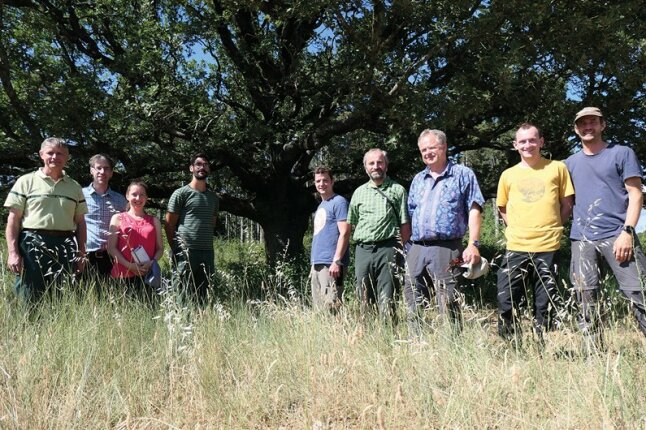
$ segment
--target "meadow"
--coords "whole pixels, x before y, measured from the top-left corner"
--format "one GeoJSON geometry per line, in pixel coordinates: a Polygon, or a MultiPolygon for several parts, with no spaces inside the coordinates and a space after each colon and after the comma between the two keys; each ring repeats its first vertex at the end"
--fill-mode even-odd
{"type": "MultiPolygon", "coordinates": [[[[401,305],[399,325],[384,325],[372,318],[361,318],[349,281],[345,308],[337,317],[313,312],[308,305],[307,262],[284,264],[271,271],[263,264],[261,246],[216,240],[219,273],[215,303],[202,309],[184,305],[169,293],[156,308],[148,308],[113,291],[99,299],[88,283],[65,287],[60,297],[47,301],[34,311],[27,312],[12,293],[12,276],[0,268],[0,428],[16,429],[101,428],[136,429],[215,428],[237,429],[292,428],[330,429],[349,428],[405,429],[419,428],[646,428],[646,345],[623,301],[614,293],[605,295],[607,349],[591,355],[581,353],[581,338],[571,317],[558,331],[548,333],[544,349],[533,341],[528,319],[522,345],[513,345],[498,338],[495,326],[495,285],[492,273],[466,289],[465,331],[456,336],[431,309],[422,339],[409,339],[401,305]]],[[[491,257],[496,251],[495,240],[485,238],[484,252],[491,257]]]]}

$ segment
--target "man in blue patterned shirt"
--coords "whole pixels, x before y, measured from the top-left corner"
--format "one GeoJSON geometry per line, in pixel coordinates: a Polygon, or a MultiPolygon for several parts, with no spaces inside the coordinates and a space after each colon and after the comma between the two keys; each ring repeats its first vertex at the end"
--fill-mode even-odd
{"type": "Polygon", "coordinates": [[[90,172],[94,181],[82,190],[88,207],[88,212],[85,216],[87,228],[87,236],[86,245],[89,270],[85,273],[91,276],[97,273],[100,278],[109,278],[112,267],[112,261],[106,249],[110,222],[112,215],[125,211],[127,202],[124,196],[110,188],[109,183],[113,175],[114,163],[110,157],[104,154],[97,154],[89,158],[90,172]]]}
{"type": "Polygon", "coordinates": [[[414,335],[420,335],[419,311],[430,306],[430,286],[434,288],[440,315],[449,316],[456,329],[461,329],[461,317],[457,278],[460,273],[459,264],[453,264],[461,259],[465,263],[478,264],[480,260],[479,241],[484,200],[474,173],[467,167],[449,161],[447,155],[448,146],[445,132],[426,129],[418,137],[418,146],[426,168],[415,176],[412,182],[408,199],[408,209],[412,222],[412,244],[407,254],[408,275],[405,283],[404,294],[408,310],[409,326],[414,335]],[[469,242],[465,249],[462,242],[468,226],[469,242]]]}

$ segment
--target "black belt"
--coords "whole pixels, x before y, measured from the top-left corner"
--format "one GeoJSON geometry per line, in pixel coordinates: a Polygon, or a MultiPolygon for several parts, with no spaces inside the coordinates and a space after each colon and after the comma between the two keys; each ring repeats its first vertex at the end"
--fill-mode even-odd
{"type": "Polygon", "coordinates": [[[87,256],[90,257],[96,258],[97,259],[108,258],[109,256],[108,252],[105,250],[98,250],[96,251],[91,251],[87,252],[87,256]]]}
{"type": "Polygon", "coordinates": [[[22,230],[24,231],[36,233],[40,235],[46,236],[61,237],[73,237],[75,233],[72,231],[51,230],[45,229],[39,229],[23,228],[22,230]]]}
{"type": "Polygon", "coordinates": [[[461,241],[461,239],[455,239],[435,240],[426,240],[412,241],[412,243],[416,245],[427,246],[433,246],[440,245],[440,244],[448,242],[461,241]]]}
{"type": "Polygon", "coordinates": [[[390,238],[381,241],[367,242],[358,242],[357,245],[359,246],[368,248],[386,246],[391,246],[396,243],[398,242],[397,238],[390,238]]]}

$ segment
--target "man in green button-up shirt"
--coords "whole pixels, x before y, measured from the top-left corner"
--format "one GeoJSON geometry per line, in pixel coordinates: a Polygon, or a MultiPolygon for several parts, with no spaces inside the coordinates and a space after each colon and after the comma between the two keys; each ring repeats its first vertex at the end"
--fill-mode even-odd
{"type": "Polygon", "coordinates": [[[398,250],[410,237],[410,226],[406,204],[407,198],[405,188],[386,176],[388,161],[386,152],[380,149],[371,149],[364,156],[364,165],[370,181],[356,189],[351,199],[347,220],[354,232],[353,238],[356,244],[355,265],[357,292],[364,310],[367,305],[373,306],[376,302],[381,315],[392,315],[394,311],[393,297],[397,281],[395,274],[395,260],[398,250]]]}

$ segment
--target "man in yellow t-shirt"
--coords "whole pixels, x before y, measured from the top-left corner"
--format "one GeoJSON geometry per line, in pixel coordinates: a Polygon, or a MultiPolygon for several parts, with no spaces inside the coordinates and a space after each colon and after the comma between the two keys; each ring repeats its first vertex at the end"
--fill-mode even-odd
{"type": "Polygon", "coordinates": [[[512,339],[518,329],[518,307],[528,290],[528,281],[533,282],[534,304],[534,329],[540,341],[544,330],[550,327],[550,307],[554,308],[557,300],[556,275],[553,265],[555,253],[559,248],[564,222],[569,218],[572,208],[574,191],[567,168],[563,162],[543,158],[540,151],[545,143],[539,128],[526,122],[517,129],[514,146],[521,156],[520,163],[504,171],[499,180],[497,195],[497,205],[507,226],[505,233],[507,241],[506,252],[497,275],[499,317],[498,330],[502,337],[512,339]]]}

